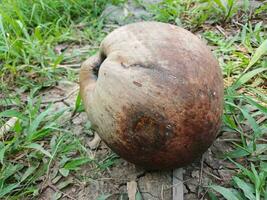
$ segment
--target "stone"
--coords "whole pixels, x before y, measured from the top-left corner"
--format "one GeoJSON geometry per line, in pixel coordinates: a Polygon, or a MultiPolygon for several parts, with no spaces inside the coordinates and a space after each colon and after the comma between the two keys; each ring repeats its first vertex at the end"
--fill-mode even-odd
{"type": "Polygon", "coordinates": [[[224,169],[220,169],[222,170],[218,170],[218,172],[220,176],[223,180],[225,182],[230,182],[232,178],[234,173],[235,173],[234,170],[224,169]]]}
{"type": "Polygon", "coordinates": [[[104,17],[108,22],[112,23],[116,23],[120,25],[122,25],[134,22],[141,21],[145,19],[152,18],[152,14],[145,8],[156,4],[157,4],[163,1],[164,0],[144,0],[140,2],[142,3],[136,3],[136,1],[132,0],[129,1],[123,5],[117,5],[117,6],[109,4],[106,7],[102,13],[102,17],[104,17]]]}

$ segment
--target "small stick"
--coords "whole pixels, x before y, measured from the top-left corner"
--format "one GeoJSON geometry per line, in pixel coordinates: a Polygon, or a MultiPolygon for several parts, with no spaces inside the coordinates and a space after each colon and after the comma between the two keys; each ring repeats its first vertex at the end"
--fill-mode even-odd
{"type": "Polygon", "coordinates": [[[173,172],[173,195],[172,200],[183,200],[183,168],[177,168],[179,169],[174,169],[173,172]]]}
{"type": "Polygon", "coordinates": [[[204,169],[203,171],[207,174],[211,176],[220,181],[224,180],[214,174],[209,172],[210,171],[208,171],[204,169]]]}
{"type": "Polygon", "coordinates": [[[53,103],[60,102],[61,102],[67,99],[80,89],[78,88],[75,89],[68,94],[64,97],[52,100],[42,101],[41,104],[53,103]]]}
{"type": "Polygon", "coordinates": [[[227,36],[223,30],[223,28],[217,25],[216,26],[217,30],[224,35],[224,37],[228,38],[227,37],[227,36]]]}
{"type": "Polygon", "coordinates": [[[63,195],[63,197],[68,197],[69,199],[76,200],[76,198],[74,198],[68,194],[60,190],[55,186],[51,183],[48,183],[48,187],[49,187],[56,192],[62,193],[63,195]]]}
{"type": "MultiPolygon", "coordinates": [[[[203,171],[204,156],[202,156],[201,161],[201,169],[199,175],[199,181],[198,185],[201,186],[202,186],[203,171]]],[[[200,190],[198,187],[198,199],[200,196],[200,190]]]]}

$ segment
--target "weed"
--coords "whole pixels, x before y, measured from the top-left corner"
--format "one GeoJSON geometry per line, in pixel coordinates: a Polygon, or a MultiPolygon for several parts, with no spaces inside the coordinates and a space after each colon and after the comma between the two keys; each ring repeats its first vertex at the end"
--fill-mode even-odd
{"type": "MultiPolygon", "coordinates": [[[[164,0],[159,3],[155,5],[145,7],[154,15],[154,19],[158,21],[173,23],[187,28],[191,30],[196,30],[202,26],[206,23],[211,24],[220,23],[223,25],[228,22],[232,20],[239,12],[245,13],[248,11],[249,3],[247,0],[243,1],[241,5],[238,4],[237,1],[231,0],[195,0],[187,1],[183,0],[179,1],[168,0],[164,0]]],[[[246,14],[242,15],[245,21],[248,18],[246,14]]]]}
{"type": "Polygon", "coordinates": [[[16,117],[18,119],[11,131],[4,135],[0,144],[2,148],[0,152],[1,162],[0,180],[1,184],[0,195],[1,198],[7,195],[11,197],[22,197],[26,194],[31,196],[39,194],[39,190],[36,184],[42,180],[45,175],[50,176],[50,169],[57,162],[61,162],[63,168],[64,166],[63,158],[67,162],[73,152],[79,152],[81,157],[86,155],[79,141],[71,135],[71,133],[63,129],[57,122],[66,110],[53,111],[51,105],[41,109],[40,100],[33,99],[33,98],[29,96],[27,104],[23,110],[10,109],[0,113],[0,116],[4,118],[16,117]],[[53,115],[50,114],[54,111],[53,115]]]}
{"type": "MultiPolygon", "coordinates": [[[[99,16],[106,3],[103,1],[85,1],[81,0],[75,1],[70,0],[62,2],[60,1],[45,1],[33,0],[29,1],[11,0],[3,0],[0,5],[0,26],[1,30],[0,39],[0,50],[1,48],[0,58],[2,62],[0,68],[0,77],[3,77],[2,82],[7,82],[19,84],[19,86],[24,86],[26,90],[30,88],[41,84],[45,87],[55,83],[55,82],[66,74],[66,70],[61,68],[57,68],[58,64],[62,63],[68,58],[64,54],[57,54],[55,51],[55,45],[69,41],[67,43],[79,42],[80,39],[74,36],[79,29],[75,28],[75,24],[83,24],[84,27],[90,24],[96,24],[99,16]]],[[[98,31],[96,31],[88,37],[88,32],[84,32],[82,38],[89,38],[85,41],[95,40],[98,31]]],[[[78,53],[76,57],[81,56],[78,53]]]]}
{"type": "MultiPolygon", "coordinates": [[[[57,186],[61,190],[74,182],[66,179],[70,174],[79,170],[81,166],[91,164],[95,165],[95,170],[99,168],[103,170],[105,166],[99,165],[88,152],[78,137],[69,130],[69,119],[62,119],[70,112],[82,112],[82,106],[78,97],[76,107],[56,110],[53,104],[45,106],[38,97],[38,93],[42,88],[51,86],[64,77],[77,79],[77,74],[65,68],[64,65],[79,64],[87,56],[95,51],[95,49],[79,49],[85,44],[96,47],[104,36],[102,20],[99,18],[102,11],[108,2],[103,0],[99,1],[70,0],[64,1],[49,1],[33,0],[28,1],[12,0],[3,0],[0,4],[0,75],[1,79],[0,86],[0,128],[11,119],[17,119],[8,131],[4,131],[0,136],[0,199],[36,198],[47,187],[48,182],[61,183],[57,186]],[[67,45],[67,50],[58,52],[56,48],[61,45],[67,45]],[[29,97],[22,100],[21,95],[29,97]]],[[[54,196],[58,198],[63,194],[58,191],[54,196]]],[[[120,3],[124,1],[114,0],[110,3],[120,3]]],[[[106,167],[110,166],[114,162],[107,162],[106,167]]]]}
{"type": "MultiPolygon", "coordinates": [[[[223,120],[224,124],[223,131],[233,132],[239,135],[241,139],[241,143],[232,142],[234,146],[234,150],[224,155],[239,168],[242,172],[233,177],[233,185],[231,189],[216,185],[210,187],[227,199],[261,199],[266,198],[266,179],[267,175],[266,170],[266,152],[267,148],[266,141],[266,126],[265,119],[267,115],[266,104],[266,97],[265,84],[267,68],[264,59],[266,52],[266,41],[262,34],[256,32],[261,29],[258,23],[254,28],[245,26],[246,31],[251,30],[246,35],[244,29],[242,33],[238,33],[233,39],[225,39],[213,33],[209,32],[205,34],[206,38],[220,47],[215,51],[218,57],[222,56],[227,58],[222,65],[224,71],[224,75],[232,79],[231,83],[225,88],[225,104],[223,120]],[[248,166],[244,166],[231,159],[245,158],[251,162],[248,166]],[[238,42],[246,46],[247,50],[241,54],[237,53],[238,42]],[[233,66],[229,72],[229,63],[233,66]],[[252,46],[252,41],[255,41],[255,45],[252,46]],[[252,51],[252,56],[247,55],[252,51]],[[259,45],[257,41],[263,41],[259,45]],[[229,44],[229,48],[224,48],[229,44]],[[256,50],[252,47],[257,47],[256,50]],[[250,41],[249,43],[244,41],[250,41]],[[257,89],[254,88],[256,85],[257,89]]],[[[211,192],[210,197],[213,199],[217,199],[211,192]]]]}

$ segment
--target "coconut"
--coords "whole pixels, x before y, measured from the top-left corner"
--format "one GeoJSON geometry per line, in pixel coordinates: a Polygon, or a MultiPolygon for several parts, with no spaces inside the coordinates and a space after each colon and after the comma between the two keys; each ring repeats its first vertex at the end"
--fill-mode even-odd
{"type": "Polygon", "coordinates": [[[80,90],[83,102],[89,119],[103,141],[117,154],[128,161],[148,169],[167,169],[179,167],[189,164],[204,153],[215,139],[220,126],[223,109],[223,80],[218,63],[207,46],[196,36],[183,28],[168,24],[156,22],[139,22],[120,27],[109,34],[101,43],[99,52],[85,61],[82,65],[80,72],[80,90]]]}

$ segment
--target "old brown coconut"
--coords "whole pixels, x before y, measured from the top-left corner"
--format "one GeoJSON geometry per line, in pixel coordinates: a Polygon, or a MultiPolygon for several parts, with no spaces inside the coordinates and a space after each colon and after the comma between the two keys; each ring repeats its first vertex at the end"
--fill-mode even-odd
{"type": "Polygon", "coordinates": [[[173,25],[155,22],[142,22],[124,26],[115,30],[106,37],[101,44],[99,53],[91,57],[82,64],[80,75],[80,88],[82,97],[89,119],[105,143],[116,153],[128,161],[150,169],[163,169],[179,167],[188,164],[207,150],[216,137],[220,124],[223,107],[223,81],[218,64],[207,46],[191,33],[173,25]]]}

